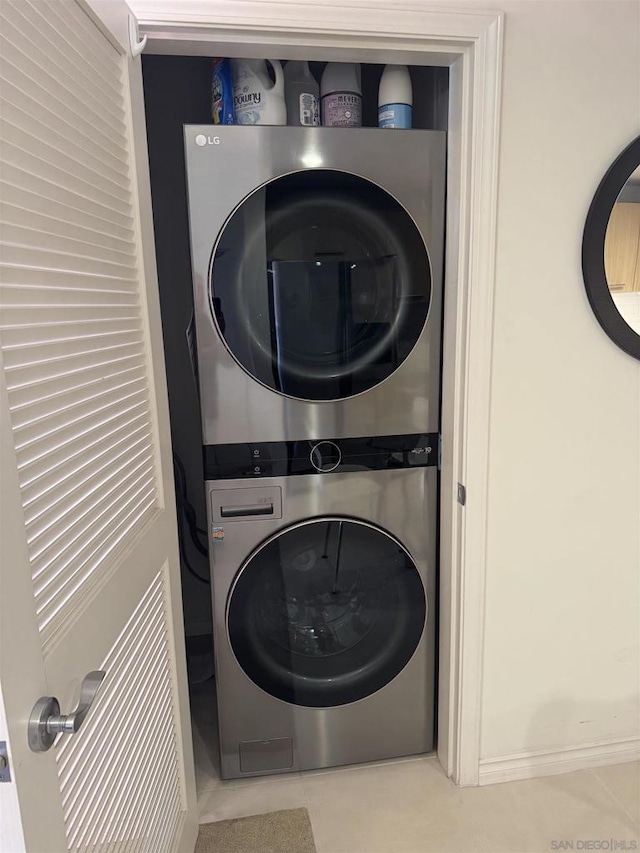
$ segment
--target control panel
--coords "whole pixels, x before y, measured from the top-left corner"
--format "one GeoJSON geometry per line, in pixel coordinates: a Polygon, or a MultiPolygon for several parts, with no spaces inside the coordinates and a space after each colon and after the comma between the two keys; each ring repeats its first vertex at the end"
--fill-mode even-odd
{"type": "Polygon", "coordinates": [[[205,480],[271,477],[311,474],[323,475],[335,472],[344,472],[437,466],[439,455],[439,433],[423,433],[419,434],[337,439],[333,438],[298,441],[213,445],[203,446],[205,480]]]}

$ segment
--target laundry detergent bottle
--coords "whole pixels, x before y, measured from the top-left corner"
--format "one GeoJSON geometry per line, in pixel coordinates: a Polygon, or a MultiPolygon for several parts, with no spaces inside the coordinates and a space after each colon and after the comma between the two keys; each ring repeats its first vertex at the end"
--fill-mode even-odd
{"type": "Polygon", "coordinates": [[[360,65],[353,63],[328,63],[322,75],[320,88],[321,100],[322,125],[333,127],[360,127],[362,123],[362,95],[360,71],[360,65]]]}
{"type": "Polygon", "coordinates": [[[284,87],[284,73],[280,62],[276,60],[252,59],[232,59],[232,65],[235,119],[238,125],[286,125],[287,121],[284,87]],[[275,80],[270,79],[268,64],[272,67],[275,80]]]}
{"type": "Polygon", "coordinates": [[[319,108],[319,86],[312,74],[307,61],[289,60],[284,67],[285,85],[285,96],[287,111],[287,124],[297,126],[316,126],[320,125],[319,108]]]}
{"type": "Polygon", "coordinates": [[[412,127],[412,106],[413,102],[411,78],[407,65],[386,65],[380,81],[378,100],[378,126],[382,128],[400,128],[407,129],[412,127]]]}

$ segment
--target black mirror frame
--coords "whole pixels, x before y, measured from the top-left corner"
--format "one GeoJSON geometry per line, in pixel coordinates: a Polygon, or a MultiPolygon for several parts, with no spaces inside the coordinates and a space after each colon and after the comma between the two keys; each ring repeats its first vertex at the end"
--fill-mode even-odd
{"type": "Polygon", "coordinates": [[[640,137],[638,137],[622,152],[609,168],[596,191],[587,216],[583,234],[582,251],[582,263],[583,277],[588,298],[595,315],[606,334],[624,351],[635,358],[640,359],[640,336],[628,325],[619,312],[611,296],[606,277],[604,258],[604,250],[606,231],[611,213],[618,197],[629,177],[640,166],[640,137]]]}

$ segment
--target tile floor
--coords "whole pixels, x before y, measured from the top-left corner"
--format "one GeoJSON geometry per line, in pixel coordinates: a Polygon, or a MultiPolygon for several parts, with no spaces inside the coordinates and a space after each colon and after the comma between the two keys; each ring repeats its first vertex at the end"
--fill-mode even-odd
{"type": "Polygon", "coordinates": [[[217,733],[211,711],[213,698],[210,685],[202,685],[192,697],[196,778],[201,823],[289,808],[308,807],[318,853],[526,853],[546,853],[553,850],[640,850],[640,763],[625,764],[549,777],[473,788],[458,788],[447,779],[434,755],[342,768],[221,782],[216,769],[217,733]]]}

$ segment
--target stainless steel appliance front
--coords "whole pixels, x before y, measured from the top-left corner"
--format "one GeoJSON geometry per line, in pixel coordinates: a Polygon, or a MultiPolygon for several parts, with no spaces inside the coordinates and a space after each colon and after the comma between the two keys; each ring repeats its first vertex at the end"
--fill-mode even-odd
{"type": "Polygon", "coordinates": [[[373,129],[186,126],[185,135],[203,444],[413,433],[438,430],[445,159],[445,133],[435,131],[383,132],[373,129]]]}
{"type": "Polygon", "coordinates": [[[207,482],[210,515],[221,538],[210,545],[222,776],[226,778],[339,765],[426,752],[432,748],[434,720],[435,527],[437,468],[431,467],[207,482]]]}

